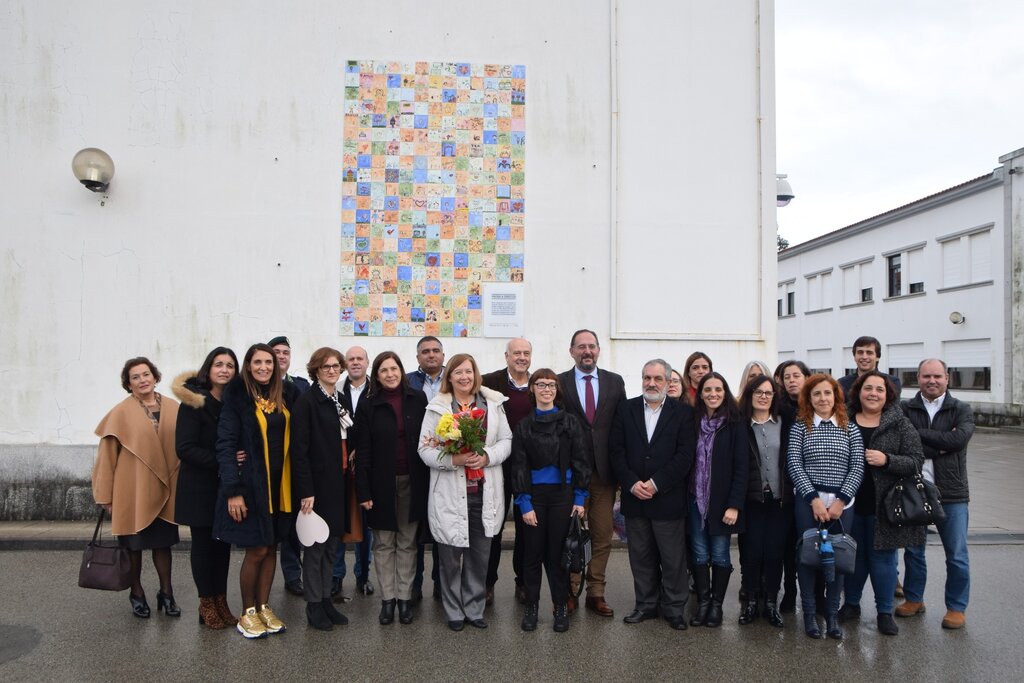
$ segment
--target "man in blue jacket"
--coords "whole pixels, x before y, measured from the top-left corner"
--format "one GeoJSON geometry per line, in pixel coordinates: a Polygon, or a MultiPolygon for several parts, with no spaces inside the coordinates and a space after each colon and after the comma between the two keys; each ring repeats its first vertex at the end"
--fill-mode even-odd
{"type": "MultiPolygon", "coordinates": [[[[936,525],[945,551],[947,574],[945,588],[946,614],[941,623],[944,629],[961,629],[964,625],[970,590],[969,560],[967,542],[969,493],[966,461],[967,447],[975,428],[971,405],[952,396],[947,392],[949,377],[946,364],[937,358],[921,361],[918,370],[919,391],[914,398],[902,403],[903,410],[920,435],[926,460],[923,469],[924,477],[935,484],[939,490],[946,519],[936,525]]],[[[906,548],[904,590],[906,601],[894,610],[898,617],[910,617],[925,612],[923,598],[927,573],[924,545],[906,548]]]]}

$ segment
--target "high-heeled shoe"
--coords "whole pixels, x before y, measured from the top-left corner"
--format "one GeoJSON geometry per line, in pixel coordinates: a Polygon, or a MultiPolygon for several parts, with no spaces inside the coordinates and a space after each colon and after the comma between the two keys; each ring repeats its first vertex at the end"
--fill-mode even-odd
{"type": "Polygon", "coordinates": [[[174,599],[173,593],[168,594],[158,591],[157,596],[157,607],[158,611],[162,610],[166,616],[175,617],[180,617],[181,613],[181,609],[176,603],[174,599]]]}
{"type": "Polygon", "coordinates": [[[145,595],[138,597],[129,594],[129,598],[131,605],[133,615],[138,618],[149,618],[151,614],[151,610],[146,600],[145,595]]]}

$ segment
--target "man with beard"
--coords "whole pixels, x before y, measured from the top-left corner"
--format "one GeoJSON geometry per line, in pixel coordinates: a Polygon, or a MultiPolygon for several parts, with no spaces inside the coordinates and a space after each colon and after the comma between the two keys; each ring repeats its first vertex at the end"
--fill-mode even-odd
{"type": "MultiPolygon", "coordinates": [[[[618,403],[625,400],[624,380],[619,374],[596,368],[601,349],[595,332],[582,328],[572,335],[569,351],[576,367],[558,375],[560,388],[565,398],[565,409],[580,419],[591,442],[593,458],[587,512],[592,542],[592,560],[588,567],[586,579],[586,607],[600,616],[612,617],[615,613],[605,600],[605,574],[610,553],[613,528],[613,507],[617,486],[608,460],[608,436],[618,403]]],[[[576,608],[575,600],[570,594],[569,612],[576,608]]],[[[575,576],[572,581],[578,586],[575,576]]]]}
{"type": "Polygon", "coordinates": [[[655,358],[644,365],[642,373],[642,395],[619,403],[609,438],[608,457],[616,477],[622,488],[621,507],[625,519],[630,566],[634,579],[635,605],[633,611],[623,619],[626,624],[635,624],[662,615],[675,630],[687,629],[684,608],[687,600],[685,527],[686,505],[685,484],[694,459],[695,435],[692,408],[679,401],[665,401],[671,369],[666,361],[655,358]]]}

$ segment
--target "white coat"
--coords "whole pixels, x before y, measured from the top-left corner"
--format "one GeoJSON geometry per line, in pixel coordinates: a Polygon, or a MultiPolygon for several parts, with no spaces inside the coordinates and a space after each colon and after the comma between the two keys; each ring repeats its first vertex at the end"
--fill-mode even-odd
{"type": "MultiPolygon", "coordinates": [[[[421,428],[419,454],[424,463],[430,468],[430,478],[428,500],[428,519],[430,531],[437,542],[456,547],[469,547],[469,518],[466,497],[466,476],[464,466],[454,467],[450,456],[442,455],[440,449],[425,443],[426,438],[434,436],[436,427],[442,415],[451,413],[452,395],[442,393],[436,395],[428,404],[421,428]]],[[[502,405],[508,397],[482,386],[478,392],[483,395],[487,406],[487,429],[484,449],[488,457],[482,496],[482,521],[486,537],[492,537],[500,532],[505,514],[504,490],[502,464],[510,455],[512,434],[502,405]]]]}

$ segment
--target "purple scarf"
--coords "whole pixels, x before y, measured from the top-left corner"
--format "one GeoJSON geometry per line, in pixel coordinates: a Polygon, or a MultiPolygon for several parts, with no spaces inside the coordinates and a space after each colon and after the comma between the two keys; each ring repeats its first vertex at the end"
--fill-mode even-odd
{"type": "Polygon", "coordinates": [[[696,451],[696,458],[693,481],[691,492],[695,494],[698,510],[701,516],[702,528],[706,523],[710,494],[711,463],[715,437],[718,430],[724,422],[725,417],[721,416],[711,419],[704,415],[701,419],[696,451]]]}

